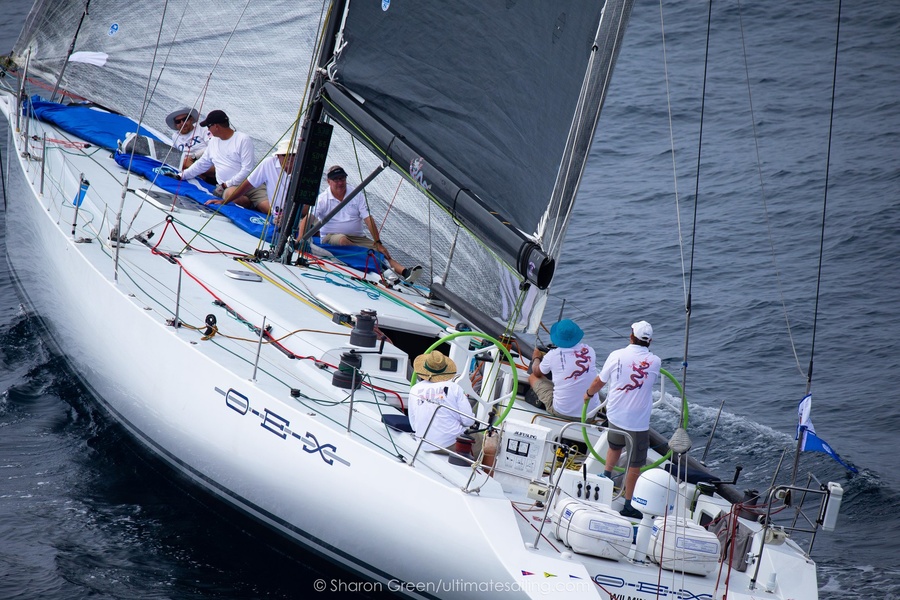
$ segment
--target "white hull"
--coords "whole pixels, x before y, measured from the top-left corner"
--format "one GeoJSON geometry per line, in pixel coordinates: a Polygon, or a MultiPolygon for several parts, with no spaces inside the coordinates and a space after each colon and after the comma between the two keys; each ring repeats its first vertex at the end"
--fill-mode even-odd
{"type": "MultiPolygon", "coordinates": [[[[281,343],[294,354],[336,364],[342,348],[347,350],[346,329],[269,281],[249,283],[228,277],[226,271],[261,268],[234,262],[229,256],[186,251],[180,262],[204,287],[186,275],[182,278],[178,314],[185,323],[201,327],[208,313],[217,317],[220,334],[205,342],[197,330],[166,325],[175,309],[179,268],[135,240],[120,248],[118,280],[115,276],[114,250],[98,241],[107,237],[111,215],[105,205],[118,206],[124,172],[102,151],[93,157],[47,152],[43,195],[40,191],[40,163],[12,150],[8,184],[7,243],[9,261],[28,302],[47,325],[50,340],[71,363],[107,411],[147,448],[211,493],[301,545],[387,588],[417,597],[460,598],[491,591],[514,591],[519,598],[606,598],[608,592],[623,598],[720,598],[727,589],[729,598],[816,598],[815,566],[792,543],[770,547],[763,557],[757,588],[751,590],[748,573],[733,573],[727,587],[717,575],[703,577],[663,571],[651,563],[616,562],[573,554],[551,537],[531,548],[539,521],[514,509],[525,497],[508,497],[494,479],[487,479],[479,494],[464,494],[469,468],[449,466],[443,457],[421,455],[409,466],[417,444],[410,434],[389,433],[380,422],[381,412],[396,412],[365,390],[357,391],[350,433],[347,391],[331,386],[331,374],[308,360],[291,359],[272,345],[262,345],[256,370],[258,335],[212,302],[214,293],[253,325],[272,324],[275,339],[300,329],[281,343]],[[81,172],[92,182],[74,237],[95,237],[93,243],[76,243],[72,236],[73,198],[81,172]],[[773,594],[760,590],[775,569],[780,573],[773,594]]],[[[338,311],[377,310],[380,321],[434,338],[441,327],[390,300],[311,279],[303,286],[338,311]]],[[[177,213],[182,232],[202,228],[212,238],[251,254],[257,242],[219,217],[177,213]]],[[[122,214],[125,222],[137,214],[131,233],[154,229],[154,245],[165,230],[166,213],[154,207],[128,192],[122,214]]],[[[405,396],[407,356],[389,344],[385,352],[399,360],[400,371],[378,383],[405,396]]],[[[264,269],[272,276],[299,281],[302,269],[269,264],[264,269]]],[[[182,245],[169,231],[160,248],[175,253],[182,245]]],[[[5,94],[0,99],[7,118],[15,112],[5,94]]],[[[197,238],[197,249],[212,249],[210,242],[197,238]]],[[[148,187],[132,176],[130,187],[148,187]]],[[[53,138],[66,135],[50,128],[53,138]]],[[[32,132],[46,126],[33,122],[32,132]]]]}

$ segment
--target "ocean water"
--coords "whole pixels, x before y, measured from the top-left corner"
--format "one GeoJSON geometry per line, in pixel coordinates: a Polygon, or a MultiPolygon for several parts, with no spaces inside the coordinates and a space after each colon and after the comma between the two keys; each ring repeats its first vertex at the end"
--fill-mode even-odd
{"type": "MultiPolygon", "coordinates": [[[[599,126],[547,314],[552,323],[565,300],[564,314],[579,321],[599,355],[620,346],[631,322],[647,318],[655,328],[653,349],[679,377],[685,350],[685,299],[690,263],[692,311],[688,334],[687,391],[695,453],[702,454],[720,403],[725,402],[707,463],[725,478],[742,464],[740,487],[765,489],[786,448],[785,470],[792,464],[797,403],[804,394],[812,355],[813,420],[818,433],[861,472],[853,477],[823,454],[803,454],[799,477],[841,482],[846,492],[837,531],[819,534],[811,556],[818,562],[822,599],[900,599],[900,482],[892,439],[900,424],[900,323],[900,45],[900,17],[890,3],[843,5],[828,186],[826,182],[837,3],[793,2],[719,3],[713,6],[703,136],[699,132],[708,6],[685,0],[663,2],[668,70],[663,70],[659,4],[638,1],[599,126]],[[667,76],[672,109],[672,151],[665,84],[667,76]]],[[[0,262],[0,598],[289,598],[308,595],[313,579],[336,577],[334,570],[284,544],[207,497],[181,485],[102,416],[62,360],[47,353],[36,319],[21,307],[4,260],[0,262]]],[[[0,53],[11,48],[29,6],[22,0],[0,0],[0,53]]]]}

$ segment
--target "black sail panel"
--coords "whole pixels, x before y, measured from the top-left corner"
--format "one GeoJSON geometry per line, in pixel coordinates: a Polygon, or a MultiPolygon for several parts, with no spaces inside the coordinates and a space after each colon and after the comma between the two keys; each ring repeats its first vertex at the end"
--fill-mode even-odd
{"type": "Polygon", "coordinates": [[[388,2],[351,2],[332,76],[335,83],[358,101],[364,110],[424,159],[420,164],[401,165],[417,173],[436,199],[468,226],[479,216],[456,196],[445,195],[446,189],[460,188],[500,223],[498,231],[509,225],[526,234],[535,234],[552,196],[595,43],[603,4],[581,0],[540,2],[465,0],[448,3],[427,3],[396,0],[388,2]],[[454,184],[448,188],[438,183],[441,176],[454,184]]]}

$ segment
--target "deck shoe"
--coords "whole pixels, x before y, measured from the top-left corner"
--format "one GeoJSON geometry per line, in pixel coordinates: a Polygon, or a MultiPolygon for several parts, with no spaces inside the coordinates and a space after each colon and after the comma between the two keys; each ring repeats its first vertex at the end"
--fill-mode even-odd
{"type": "Polygon", "coordinates": [[[630,501],[626,501],[624,508],[620,511],[620,515],[630,519],[643,519],[643,514],[631,505],[630,501]]]}
{"type": "Polygon", "coordinates": [[[406,268],[402,270],[401,276],[404,281],[409,284],[415,283],[422,274],[422,269],[421,265],[417,265],[411,268],[406,268]]]}

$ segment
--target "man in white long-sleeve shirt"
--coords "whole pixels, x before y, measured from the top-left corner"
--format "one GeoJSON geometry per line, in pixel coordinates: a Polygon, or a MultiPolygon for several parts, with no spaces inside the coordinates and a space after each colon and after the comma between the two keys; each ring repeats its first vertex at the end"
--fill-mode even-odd
{"type": "Polygon", "coordinates": [[[234,202],[242,207],[254,209],[261,203],[269,200],[264,186],[254,188],[246,194],[235,198],[228,190],[241,184],[255,167],[255,150],[251,139],[245,134],[232,129],[227,114],[220,110],[212,110],[199,125],[207,128],[212,137],[208,142],[207,148],[203,155],[189,167],[180,173],[180,178],[184,180],[191,179],[204,173],[212,166],[216,167],[215,173],[218,184],[215,195],[225,198],[222,203],[234,202]]]}
{"type": "MultiPolygon", "coordinates": [[[[423,449],[429,451],[453,450],[457,437],[463,434],[466,428],[474,423],[472,408],[462,388],[452,380],[457,374],[455,362],[436,350],[419,356],[414,360],[414,368],[419,380],[410,390],[409,395],[408,414],[411,427],[417,436],[425,438],[428,442],[423,449]],[[439,411],[440,406],[446,407],[439,411]]],[[[475,455],[480,451],[482,436],[478,436],[475,440],[476,444],[475,455]]]]}

